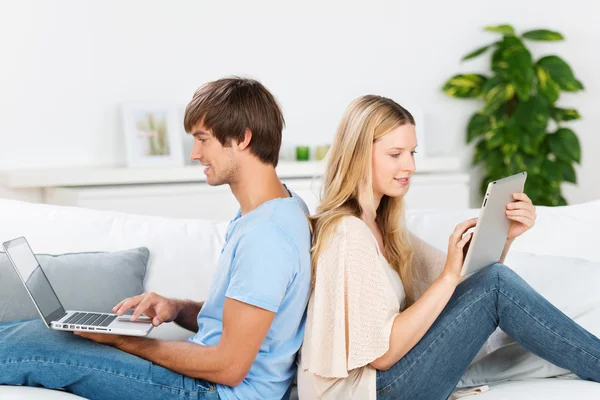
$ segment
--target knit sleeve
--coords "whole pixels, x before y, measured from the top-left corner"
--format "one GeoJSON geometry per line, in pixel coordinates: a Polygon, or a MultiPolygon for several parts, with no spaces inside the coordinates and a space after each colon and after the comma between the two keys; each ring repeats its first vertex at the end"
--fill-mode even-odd
{"type": "Polygon", "coordinates": [[[446,253],[431,245],[412,233],[409,234],[412,249],[413,247],[413,267],[415,272],[417,293],[415,301],[422,296],[422,295],[440,275],[444,268],[446,260],[446,253]]]}
{"type": "Polygon", "coordinates": [[[303,367],[320,376],[328,378],[344,378],[348,376],[348,371],[367,365],[384,354],[388,349],[393,321],[399,311],[398,299],[390,285],[380,257],[375,239],[362,221],[352,216],[342,219],[330,241],[318,259],[315,274],[315,287],[309,303],[305,336],[302,352],[302,361],[303,367]]]}

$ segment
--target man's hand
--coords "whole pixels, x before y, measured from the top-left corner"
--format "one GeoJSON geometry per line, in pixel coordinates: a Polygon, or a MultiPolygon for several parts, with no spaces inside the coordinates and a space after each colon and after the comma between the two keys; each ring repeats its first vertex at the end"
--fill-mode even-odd
{"type": "Polygon", "coordinates": [[[164,297],[152,292],[147,292],[140,295],[130,298],[125,299],[115,306],[112,311],[121,316],[127,311],[131,309],[136,309],[131,317],[131,321],[135,321],[139,316],[143,314],[149,317],[155,327],[167,322],[173,322],[179,313],[178,301],[164,297]]]}
{"type": "Polygon", "coordinates": [[[97,343],[108,345],[121,349],[128,339],[128,336],[97,333],[93,333],[76,331],[75,334],[76,335],[89,339],[97,343]]]}
{"type": "Polygon", "coordinates": [[[167,341],[163,340],[86,332],[77,332],[78,335],[87,338],[96,342],[113,346],[123,351],[137,356],[181,374],[194,378],[202,379],[229,386],[237,386],[245,379],[271,326],[275,313],[231,298],[226,298],[223,311],[223,333],[218,343],[213,346],[204,346],[189,342],[167,341]]]}

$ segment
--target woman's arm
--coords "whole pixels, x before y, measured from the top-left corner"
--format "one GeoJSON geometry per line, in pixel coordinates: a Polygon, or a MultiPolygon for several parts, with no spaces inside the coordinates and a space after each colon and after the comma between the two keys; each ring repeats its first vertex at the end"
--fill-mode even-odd
{"type": "Polygon", "coordinates": [[[369,364],[379,370],[386,370],[390,368],[414,347],[426,333],[440,314],[450,299],[456,288],[458,281],[446,274],[442,273],[416,302],[401,313],[397,315],[394,320],[390,337],[390,345],[388,350],[384,355],[369,364]]]}
{"type": "Polygon", "coordinates": [[[463,266],[465,252],[472,235],[466,232],[476,224],[478,218],[473,218],[457,225],[449,239],[447,258],[441,273],[433,283],[415,303],[396,316],[392,324],[392,331],[389,338],[389,347],[385,354],[369,364],[380,370],[387,370],[411,350],[423,337],[430,328],[446,306],[458,285],[464,278],[460,273],[463,266]]]}

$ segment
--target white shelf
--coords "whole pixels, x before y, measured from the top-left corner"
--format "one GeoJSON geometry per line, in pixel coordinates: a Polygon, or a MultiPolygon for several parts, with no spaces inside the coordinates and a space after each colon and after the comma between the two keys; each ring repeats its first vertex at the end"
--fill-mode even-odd
{"type": "MultiPolygon", "coordinates": [[[[204,182],[205,178],[201,166],[191,166],[168,168],[164,167],[158,168],[93,167],[75,167],[51,169],[37,169],[13,170],[0,172],[0,185],[12,189],[94,186],[149,184],[193,182],[204,182]]],[[[308,178],[318,177],[323,174],[325,166],[324,162],[316,161],[299,162],[281,161],[276,170],[281,179],[308,178]]],[[[461,172],[460,159],[443,157],[418,160],[417,173],[421,174],[432,173],[450,173],[461,172]]]]}

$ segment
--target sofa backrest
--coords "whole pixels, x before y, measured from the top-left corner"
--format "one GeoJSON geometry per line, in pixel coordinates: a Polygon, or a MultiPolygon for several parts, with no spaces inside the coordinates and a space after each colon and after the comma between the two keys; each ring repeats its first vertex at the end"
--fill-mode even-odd
{"type": "MultiPolygon", "coordinates": [[[[115,212],[39,204],[0,199],[0,242],[21,236],[26,236],[34,252],[56,254],[89,251],[114,251],[144,246],[150,249],[150,258],[145,283],[145,289],[170,297],[204,300],[207,295],[224,239],[228,221],[208,221],[193,219],[179,219],[134,215],[115,212]]],[[[513,250],[538,254],[572,256],[600,262],[600,236],[597,232],[600,225],[600,200],[584,204],[555,208],[538,207],[538,218],[536,227],[521,237],[513,246],[513,250]]],[[[421,210],[407,213],[407,222],[409,229],[433,245],[446,251],[448,238],[457,223],[477,215],[478,209],[452,211],[421,210]]],[[[173,338],[183,338],[185,332],[164,329],[156,335],[173,338]]]]}

